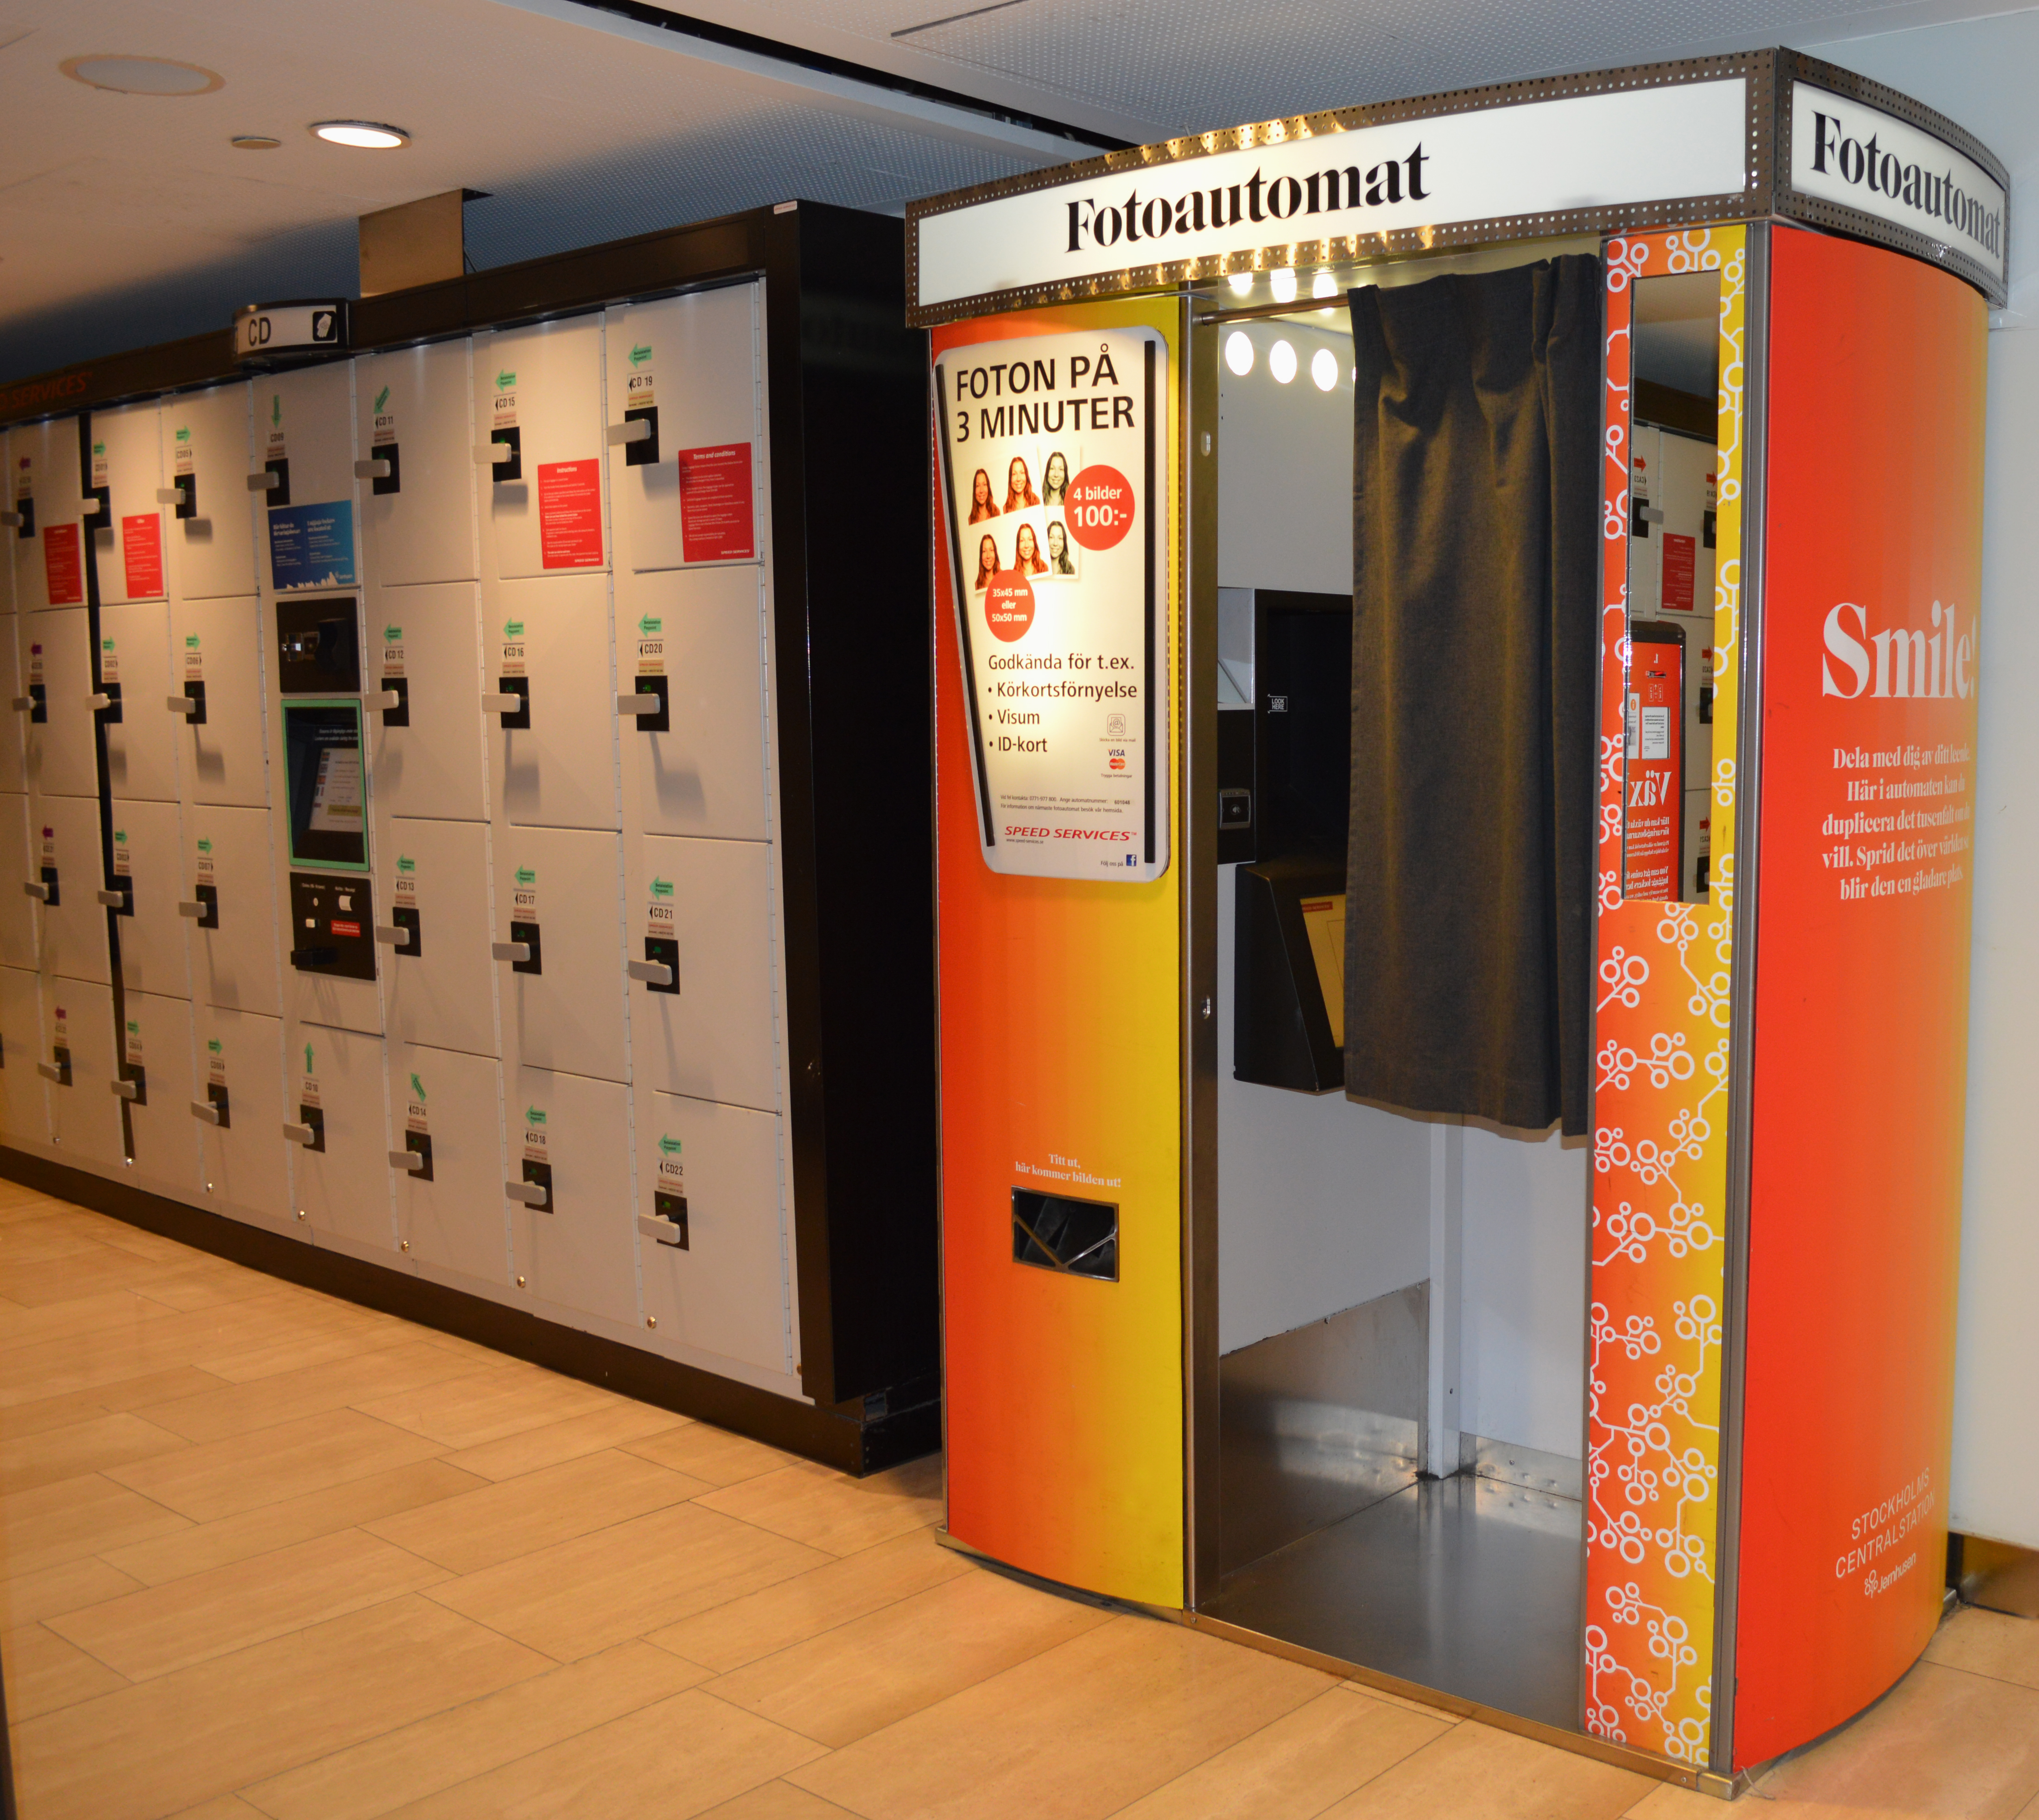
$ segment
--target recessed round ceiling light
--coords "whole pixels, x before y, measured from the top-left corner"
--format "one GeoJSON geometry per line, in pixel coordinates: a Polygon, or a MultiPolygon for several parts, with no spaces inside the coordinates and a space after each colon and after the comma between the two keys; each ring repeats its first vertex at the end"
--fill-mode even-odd
{"type": "Polygon", "coordinates": [[[234,148],[250,151],[261,151],[278,149],[281,140],[271,136],[261,135],[234,135],[230,142],[234,148]]]}
{"type": "Polygon", "coordinates": [[[1297,274],[1293,267],[1281,267],[1274,269],[1270,276],[1270,288],[1274,299],[1279,303],[1285,304],[1294,301],[1297,290],[1297,274]]]}
{"type": "Polygon", "coordinates": [[[363,149],[394,149],[408,143],[409,135],[401,130],[385,124],[355,120],[337,120],[315,123],[310,129],[317,138],[332,143],[363,149]]]}
{"type": "Polygon", "coordinates": [[[215,92],[223,86],[223,79],[218,73],[194,65],[155,58],[112,55],[91,55],[66,59],[59,65],[62,74],[86,85],[116,93],[161,96],[188,96],[215,92]]]}

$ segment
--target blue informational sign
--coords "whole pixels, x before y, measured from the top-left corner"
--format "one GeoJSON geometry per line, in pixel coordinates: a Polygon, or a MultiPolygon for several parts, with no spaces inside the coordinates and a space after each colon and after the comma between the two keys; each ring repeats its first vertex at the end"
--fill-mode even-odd
{"type": "Polygon", "coordinates": [[[279,593],[296,589],[353,586],[355,583],[352,500],[271,508],[268,514],[273,586],[279,593]]]}

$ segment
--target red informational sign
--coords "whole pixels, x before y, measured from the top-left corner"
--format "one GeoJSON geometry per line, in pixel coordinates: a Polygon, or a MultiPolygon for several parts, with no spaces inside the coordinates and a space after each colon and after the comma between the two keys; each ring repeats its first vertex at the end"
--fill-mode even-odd
{"type": "Polygon", "coordinates": [[[1689,612],[1695,610],[1696,541],[1692,537],[1667,533],[1663,538],[1661,604],[1662,610],[1689,612]]]}
{"type": "Polygon", "coordinates": [[[1683,771],[1683,647],[1668,628],[1642,623],[1631,633],[1626,731],[1624,784],[1623,895],[1661,902],[1678,901],[1682,845],[1683,771]]]}
{"type": "Polygon", "coordinates": [[[539,465],[538,474],[541,566],[546,569],[599,567],[603,559],[602,532],[599,460],[590,459],[539,465]]]}
{"type": "Polygon", "coordinates": [[[335,936],[341,936],[359,939],[362,932],[361,924],[357,921],[332,919],[330,923],[331,931],[335,936]]]}
{"type": "Polygon", "coordinates": [[[1869,1704],[1900,1678],[1933,1636],[1942,1611],[1951,1436],[1969,982],[1987,324],[1985,300],[1957,279],[1896,252],[1796,229],[1773,228],[1760,856],[1752,1105],[1748,1297],[1734,1757],[1737,1769],[1808,1742],[1869,1704]]]}
{"type": "Polygon", "coordinates": [[[689,563],[753,559],[757,555],[750,445],[739,444],[681,450],[678,455],[684,560],[689,563]]]}
{"type": "Polygon", "coordinates": [[[85,594],[79,529],[74,523],[46,525],[40,533],[44,550],[47,601],[51,605],[84,604],[85,594]]]}
{"type": "Polygon", "coordinates": [[[161,514],[153,512],[124,516],[121,521],[123,562],[127,596],[131,599],[150,599],[164,595],[163,554],[161,514]]]}
{"type": "Polygon", "coordinates": [[[1119,470],[1105,464],[1093,464],[1081,470],[1070,483],[1067,517],[1070,534],[1080,546],[1092,550],[1107,550],[1122,541],[1134,520],[1134,497],[1131,484],[1119,470]]]}
{"type": "Polygon", "coordinates": [[[1005,571],[991,578],[987,584],[985,602],[985,622],[994,636],[1004,643],[1016,642],[1023,635],[1032,624],[1035,609],[1035,593],[1028,578],[1016,571],[1005,571]]]}

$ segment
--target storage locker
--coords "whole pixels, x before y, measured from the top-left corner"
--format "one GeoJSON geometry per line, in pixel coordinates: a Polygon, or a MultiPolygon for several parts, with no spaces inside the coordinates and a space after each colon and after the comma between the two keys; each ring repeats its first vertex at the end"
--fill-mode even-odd
{"type": "Polygon", "coordinates": [[[115,796],[174,802],[178,796],[177,734],[181,717],[168,709],[169,700],[182,695],[183,680],[173,665],[169,646],[169,610],[165,603],[102,607],[100,616],[100,655],[101,688],[118,705],[105,715],[108,782],[115,796]]]}
{"type": "Polygon", "coordinates": [[[605,436],[601,317],[590,314],[477,336],[473,343],[474,400],[478,488],[480,494],[484,577],[503,579],[607,567],[608,533],[603,480],[605,436]]]}
{"type": "Polygon", "coordinates": [[[112,999],[110,986],[71,979],[44,977],[42,997],[47,1045],[39,1067],[48,1085],[51,1139],[68,1161],[110,1174],[124,1174],[126,1162],[120,1101],[111,1090],[116,1073],[112,999]]]}
{"type": "Polygon", "coordinates": [[[187,1000],[129,989],[123,1000],[121,1095],[127,1098],[135,1176],[183,1196],[196,1196],[201,1189],[199,1130],[190,1112],[194,1098],[192,1008],[187,1000]]]}
{"type": "Polygon", "coordinates": [[[98,696],[87,610],[81,606],[40,612],[21,620],[28,693],[32,700],[40,692],[42,720],[37,722],[32,710],[27,728],[26,762],[28,779],[35,790],[60,794],[93,796],[99,788],[95,726],[98,696]]]}
{"type": "MultiPolygon", "coordinates": [[[[477,587],[470,582],[369,589],[365,601],[372,766],[379,810],[384,813],[471,821],[485,819],[488,813],[482,691],[497,684],[483,681],[477,587]]],[[[488,734],[496,733],[499,716],[485,720],[488,734]]]]}
{"type": "Polygon", "coordinates": [[[203,1192],[215,1211],[266,1227],[300,1231],[290,1199],[289,1158],[292,1146],[280,1133],[283,1123],[297,1121],[297,1109],[285,1104],[282,1022],[276,1017],[226,1009],[199,1002],[193,1006],[196,1075],[188,1112],[199,1135],[203,1192]]]}
{"type": "MultiPolygon", "coordinates": [[[[0,712],[5,712],[0,724],[0,791],[20,792],[27,789],[26,739],[35,703],[27,688],[24,631],[32,622],[27,616],[0,613],[0,712]]],[[[0,561],[0,586],[12,590],[11,566],[0,561]]]]}
{"type": "Polygon", "coordinates": [[[0,966],[0,1136],[9,1143],[48,1143],[50,1132],[45,1082],[37,1066],[44,1058],[40,981],[35,972],[10,965],[0,966]]]}
{"type": "Polygon", "coordinates": [[[24,887],[40,884],[40,823],[32,823],[30,802],[25,794],[0,793],[0,857],[6,866],[5,887],[0,889],[0,965],[32,972],[40,967],[42,912],[38,908],[36,896],[24,887]]]}
{"type": "Polygon", "coordinates": [[[533,1066],[620,1082],[625,1078],[625,962],[619,911],[620,840],[612,834],[552,828],[499,828],[493,836],[496,933],[490,950],[497,966],[505,1058],[533,1066]]]}
{"type": "Polygon", "coordinates": [[[254,419],[248,467],[263,517],[257,560],[263,583],[271,593],[356,586],[359,578],[356,537],[351,364],[336,363],[265,376],[253,382],[254,419]]]}
{"type": "Polygon", "coordinates": [[[389,1084],[391,1145],[389,1159],[395,1194],[398,1234],[412,1261],[504,1287],[510,1276],[499,1066],[494,1058],[401,1042],[392,1045],[389,1084]]]}
{"type": "Polygon", "coordinates": [[[172,396],[162,402],[162,420],[168,468],[163,487],[180,495],[167,507],[169,578],[174,597],[183,602],[252,594],[257,586],[256,530],[262,495],[251,493],[247,483],[249,469],[262,464],[250,460],[250,387],[244,381],[172,396]]]}
{"type": "Polygon", "coordinates": [[[143,601],[162,601],[166,596],[165,520],[170,516],[158,495],[164,490],[159,407],[154,401],[93,411],[89,421],[91,473],[93,487],[105,489],[105,503],[93,520],[99,597],[102,606],[143,601]]]}
{"type": "Polygon", "coordinates": [[[108,888],[104,871],[99,804],[94,798],[45,796],[30,798],[31,828],[35,843],[36,883],[46,894],[40,912],[40,961],[44,973],[111,984],[107,938],[107,910],[98,894],[108,888]]]}
{"type": "Polygon", "coordinates": [[[389,1151],[391,1147],[385,1106],[383,1040],[377,1036],[286,1018],[286,1097],[283,1136],[296,1147],[291,1166],[296,1214],[314,1237],[332,1235],[370,1249],[394,1251],[389,1151]]]}
{"type": "Polygon", "coordinates": [[[261,635],[261,602],[252,594],[176,602],[171,609],[173,671],[164,704],[174,726],[180,721],[184,727],[180,756],[182,786],[189,800],[198,803],[260,807],[268,803],[263,679],[264,643],[261,635]]]}
{"type": "Polygon", "coordinates": [[[663,1091],[775,1112],[780,1104],[775,973],[777,938],[771,875],[773,849],[763,843],[647,836],[636,844],[628,902],[632,1051],[638,1077],[663,1091]],[[642,976],[655,968],[673,968],[671,980],[642,976]]]}
{"type": "Polygon", "coordinates": [[[660,1340],[735,1359],[762,1369],[782,1373],[792,1371],[785,1242],[787,1209],[779,1117],[747,1109],[651,1091],[640,1091],[636,1104],[637,1223],[644,1309],[660,1340]]]}
{"type": "Polygon", "coordinates": [[[510,821],[532,825],[612,829],[620,826],[616,775],[617,693],[622,686],[612,659],[607,576],[586,574],[504,583],[484,588],[485,681],[484,697],[496,813],[510,821]]]}
{"type": "Polygon", "coordinates": [[[221,1008],[277,1016],[280,1012],[275,870],[272,870],[271,820],[267,810],[202,805],[187,811],[184,825],[187,844],[178,915],[191,926],[193,996],[221,1008]]]}
{"type": "Polygon", "coordinates": [[[16,612],[26,614],[54,606],[85,605],[85,597],[82,536],[83,474],[80,458],[78,420],[74,416],[15,426],[11,439],[12,470],[7,505],[19,521],[8,529],[13,564],[16,612]]]}
{"type": "Polygon", "coordinates": [[[356,365],[356,479],[360,483],[364,563],[371,586],[396,586],[473,578],[479,574],[475,499],[479,471],[473,453],[479,438],[472,425],[469,343],[464,338],[363,356],[356,365]]]}
{"type": "Polygon", "coordinates": [[[492,1057],[498,1052],[496,1003],[497,962],[492,958],[489,832],[484,823],[392,818],[378,855],[377,937],[392,1036],[407,1041],[492,1057]]]}
{"type": "Polygon", "coordinates": [[[504,1109],[506,1168],[503,1190],[511,1209],[512,1263],[519,1289],[554,1309],[632,1326],[639,1318],[631,1187],[629,1090],[620,1084],[528,1066],[514,1072],[515,1094],[504,1109]]]}
{"type": "Polygon", "coordinates": [[[116,801],[112,803],[112,878],[110,889],[125,897],[127,903],[118,922],[123,983],[130,988],[187,999],[192,988],[186,934],[191,922],[178,912],[188,890],[178,806],[175,802],[116,801]]]}

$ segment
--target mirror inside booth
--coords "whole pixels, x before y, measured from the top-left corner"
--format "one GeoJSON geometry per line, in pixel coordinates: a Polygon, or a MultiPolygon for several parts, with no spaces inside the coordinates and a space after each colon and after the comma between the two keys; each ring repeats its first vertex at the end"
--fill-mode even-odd
{"type": "MultiPolygon", "coordinates": [[[[1376,533],[1365,499],[1355,508],[1355,426],[1362,366],[1347,292],[1507,272],[1601,250],[1593,236],[1448,255],[1235,275],[1198,293],[1195,320],[1215,342],[1217,372],[1217,1171],[1219,1591],[1200,1606],[1213,1618],[1569,1731],[1581,1726],[1582,1502],[1589,1214],[1588,1139],[1562,1136],[1555,1119],[1525,1128],[1347,1091],[1348,929],[1348,880],[1368,880],[1374,859],[1357,848],[1377,744],[1361,721],[1365,669],[1381,648],[1355,620],[1356,554],[1376,533]]],[[[1364,406],[1408,434],[1384,458],[1422,489],[1378,529],[1410,570],[1444,567],[1483,521],[1449,496],[1456,460],[1421,419],[1425,387],[1471,381],[1450,339],[1389,322],[1384,356],[1397,371],[1364,406]]],[[[1681,536],[1671,601],[1695,665],[1710,641],[1712,553],[1701,533],[1707,449],[1688,434],[1712,383],[1680,298],[1669,303],[1651,460],[1677,474],[1657,491],[1665,518],[1644,520],[1654,555],[1681,536]]],[[[1394,760],[1411,813],[1424,813],[1426,768],[1449,767],[1467,729],[1450,711],[1399,730],[1394,760]]],[[[1471,844],[1464,889],[1503,902],[1512,885],[1476,825],[1438,798],[1439,838],[1471,844]]],[[[1535,628],[1522,645],[1464,659],[1488,690],[1537,681],[1535,628]]],[[[1592,372],[1598,374],[1598,265],[1573,274],[1591,308],[1592,372]]],[[[1704,740],[1686,734],[1687,773],[1703,795],[1704,740]]],[[[1445,628],[1417,616],[1393,635],[1445,641],[1445,628]]],[[[1589,472],[1589,539],[1598,539],[1598,476],[1589,472]]]]}

